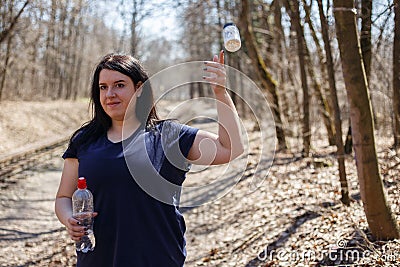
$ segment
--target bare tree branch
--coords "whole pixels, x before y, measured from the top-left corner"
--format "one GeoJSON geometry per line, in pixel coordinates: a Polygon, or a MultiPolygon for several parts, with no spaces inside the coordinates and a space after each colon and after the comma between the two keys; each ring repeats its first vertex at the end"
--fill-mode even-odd
{"type": "Polygon", "coordinates": [[[29,4],[30,0],[26,0],[26,1],[18,13],[12,20],[8,28],[4,29],[1,33],[0,31],[0,43],[2,43],[12,31],[18,20],[21,15],[28,4],[29,4]]]}

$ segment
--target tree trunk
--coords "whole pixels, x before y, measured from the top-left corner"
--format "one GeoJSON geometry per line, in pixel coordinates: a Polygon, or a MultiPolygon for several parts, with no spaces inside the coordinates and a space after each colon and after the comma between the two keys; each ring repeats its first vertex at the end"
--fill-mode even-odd
{"type": "Polygon", "coordinates": [[[59,8],[60,10],[59,22],[60,26],[59,28],[56,49],[55,48],[56,55],[55,62],[54,77],[57,77],[58,82],[57,89],[57,94],[53,94],[53,99],[61,99],[64,94],[65,96],[64,89],[65,83],[69,81],[67,78],[69,74],[67,67],[70,63],[70,54],[71,47],[69,46],[73,43],[69,40],[67,25],[68,16],[74,16],[67,10],[70,4],[71,0],[64,0],[59,8]]]}
{"type": "Polygon", "coordinates": [[[77,37],[79,29],[77,26],[76,20],[79,16],[79,10],[78,3],[72,2],[71,12],[69,12],[69,18],[67,26],[68,26],[66,38],[66,42],[68,43],[67,47],[65,48],[66,52],[65,61],[63,66],[66,76],[63,82],[65,85],[65,90],[64,99],[72,99],[72,92],[74,84],[74,75],[75,71],[74,70],[77,65],[77,58],[76,56],[79,50],[77,37]]]}
{"type": "Polygon", "coordinates": [[[344,153],[348,155],[351,154],[353,145],[352,136],[351,126],[351,122],[349,118],[349,122],[348,131],[346,137],[344,148],[344,153]]]}
{"type": "Polygon", "coordinates": [[[190,83],[189,86],[189,91],[190,99],[194,99],[195,95],[195,85],[194,83],[190,83]]]}
{"type": "MultiPolygon", "coordinates": [[[[248,118],[247,105],[243,98],[240,98],[239,97],[241,106],[240,111],[241,111],[240,116],[241,117],[245,119],[248,118]]],[[[246,91],[245,88],[243,78],[244,77],[240,76],[239,75],[238,88],[240,88],[240,96],[244,96],[246,91]]],[[[241,60],[237,60],[236,64],[236,69],[241,72],[242,72],[241,60]]]]}
{"type": "Polygon", "coordinates": [[[379,170],[375,146],[373,121],[366,76],[363,66],[358,33],[356,26],[356,16],[352,10],[354,8],[353,1],[345,0],[334,0],[334,12],[336,23],[336,29],[345,84],[350,110],[353,144],[355,153],[356,163],[361,195],[366,216],[370,230],[373,236],[380,240],[385,240],[399,238],[400,236],[399,228],[387,203],[379,170]]]}
{"type": "MultiPolygon", "coordinates": [[[[35,33],[36,35],[32,42],[31,46],[32,48],[30,55],[30,61],[32,65],[30,72],[30,76],[31,77],[27,78],[31,80],[31,89],[30,91],[31,95],[41,95],[42,93],[39,89],[43,87],[43,82],[40,78],[39,80],[38,69],[38,65],[43,63],[38,57],[39,51],[40,53],[39,48],[43,45],[41,42],[42,32],[46,32],[43,24],[39,24],[38,26],[39,28],[38,32],[35,33]]],[[[35,21],[37,21],[44,16],[44,8],[40,8],[40,11],[38,15],[35,11],[33,16],[35,17],[35,21]]]]}
{"type": "Polygon", "coordinates": [[[286,139],[281,118],[278,96],[276,90],[277,85],[271,74],[268,70],[263,59],[258,50],[257,44],[254,35],[251,23],[249,19],[249,5],[248,0],[242,0],[242,9],[240,13],[240,21],[243,31],[243,36],[246,41],[246,46],[248,54],[253,64],[259,78],[263,86],[269,93],[272,98],[272,109],[275,122],[275,126],[276,134],[278,141],[278,145],[279,149],[287,149],[286,139]]]}
{"type": "Polygon", "coordinates": [[[199,82],[197,83],[198,97],[201,98],[202,98],[206,96],[204,90],[203,83],[199,82]]]}
{"type": "Polygon", "coordinates": [[[136,0],[133,0],[133,5],[131,21],[131,28],[130,26],[131,32],[130,51],[131,55],[136,56],[137,51],[138,39],[137,27],[138,27],[137,23],[138,17],[138,4],[136,0]]]}
{"type": "Polygon", "coordinates": [[[362,55],[367,80],[369,83],[370,77],[371,61],[372,57],[372,53],[371,36],[372,14],[372,0],[362,0],[361,3],[361,11],[362,15],[361,26],[361,31],[360,40],[362,55]]]}
{"type": "Polygon", "coordinates": [[[12,35],[9,35],[8,37],[6,53],[6,56],[3,68],[1,75],[0,86],[0,101],[1,101],[5,83],[7,72],[7,70],[10,58],[11,49],[12,49],[11,45],[12,41],[12,35]]]}
{"type": "MultiPolygon", "coordinates": [[[[218,27],[221,29],[223,27],[222,20],[222,15],[220,11],[221,9],[220,0],[215,0],[216,7],[218,15],[218,27]]],[[[221,51],[222,50],[224,45],[223,42],[223,38],[219,38],[219,51],[221,51]]]]}
{"type": "Polygon", "coordinates": [[[57,0],[52,0],[51,3],[50,22],[48,26],[47,33],[46,45],[45,56],[45,78],[43,90],[43,95],[46,97],[50,96],[50,92],[56,87],[54,86],[55,82],[54,70],[56,69],[55,62],[55,42],[56,28],[57,24],[56,22],[57,4],[57,0]]]}
{"type": "Polygon", "coordinates": [[[28,4],[29,4],[30,0],[26,0],[25,2],[15,17],[12,17],[10,22],[7,28],[1,30],[0,35],[0,43],[2,43],[12,32],[19,18],[28,4]]]}
{"type": "Polygon", "coordinates": [[[325,15],[323,9],[322,0],[318,0],[319,15],[320,17],[322,34],[323,38],[326,56],[328,78],[330,90],[331,99],[334,111],[335,138],[335,141],[337,149],[336,155],[338,160],[339,173],[339,177],[341,186],[341,200],[343,204],[348,205],[350,204],[348,185],[346,176],[344,156],[344,147],[342,139],[342,135],[341,116],[338,101],[333,62],[328,30],[328,26],[325,15]]]}
{"type": "MultiPolygon", "coordinates": [[[[369,87],[370,81],[371,72],[372,52],[371,36],[372,14],[372,0],[361,0],[361,27],[360,42],[363,61],[368,84],[369,87]]],[[[373,115],[374,123],[378,128],[377,118],[375,110],[372,104],[372,113],[373,115]]],[[[373,103],[373,95],[370,95],[371,103],[373,103]]]]}
{"type": "MultiPolygon", "coordinates": [[[[228,81],[229,89],[228,91],[231,97],[232,101],[237,108],[237,95],[236,91],[238,87],[237,76],[235,75],[230,75],[228,77],[228,81]]],[[[234,66],[234,62],[235,62],[234,56],[229,56],[227,62],[228,65],[230,66],[234,66]]]]}
{"type": "MultiPolygon", "coordinates": [[[[73,80],[72,97],[73,100],[76,100],[78,96],[78,92],[80,87],[82,87],[81,82],[82,64],[84,56],[82,49],[78,49],[74,52],[75,56],[75,59],[76,65],[74,68],[73,80]]],[[[79,1],[79,7],[80,9],[78,22],[76,32],[77,43],[76,47],[84,47],[85,45],[85,36],[84,32],[85,32],[83,21],[82,6],[82,1],[79,1]]]]}
{"type": "Polygon", "coordinates": [[[394,38],[393,51],[393,109],[394,131],[394,147],[400,147],[400,0],[394,0],[395,26],[394,38]]]}
{"type": "MultiPolygon", "coordinates": [[[[334,128],[332,111],[333,109],[331,103],[326,99],[329,99],[329,92],[326,92],[327,90],[325,86],[321,86],[317,81],[317,75],[309,73],[309,76],[312,80],[315,91],[316,96],[319,102],[319,109],[325,126],[327,131],[329,145],[335,145],[335,128],[334,128]]],[[[317,35],[311,19],[311,6],[307,5],[306,0],[302,0],[303,5],[305,12],[305,19],[309,27],[311,35],[314,41],[316,50],[320,64],[319,63],[320,71],[323,80],[327,79],[326,64],[321,64],[326,62],[323,55],[323,50],[320,44],[319,39],[317,35]]],[[[307,46],[307,42],[305,42],[306,50],[307,54],[307,58],[311,58],[309,54],[309,50],[307,46]]],[[[310,59],[308,65],[312,64],[310,59]]]]}
{"type": "Polygon", "coordinates": [[[300,16],[299,5],[298,0],[292,1],[286,1],[286,7],[289,13],[293,24],[294,24],[296,31],[297,42],[297,46],[302,87],[303,95],[303,110],[302,127],[303,149],[303,154],[306,158],[309,156],[311,139],[310,120],[309,90],[308,85],[306,70],[305,48],[304,43],[304,32],[300,20],[300,16]]]}
{"type": "MultiPolygon", "coordinates": [[[[277,61],[282,63],[285,62],[285,39],[284,32],[282,24],[282,17],[281,6],[280,0],[274,0],[272,4],[273,12],[274,16],[274,28],[273,35],[274,41],[276,48],[277,61]]],[[[289,120],[289,102],[285,93],[283,90],[284,88],[285,76],[286,68],[288,68],[287,64],[277,64],[278,81],[278,85],[280,92],[279,96],[281,107],[282,113],[281,113],[283,120],[289,120]]]]}

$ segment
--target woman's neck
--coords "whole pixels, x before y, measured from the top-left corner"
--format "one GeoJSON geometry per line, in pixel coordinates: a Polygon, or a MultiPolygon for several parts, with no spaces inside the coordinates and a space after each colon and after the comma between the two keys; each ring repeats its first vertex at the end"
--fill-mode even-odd
{"type": "Polygon", "coordinates": [[[108,139],[113,142],[119,142],[121,141],[128,136],[129,136],[134,132],[140,127],[140,121],[135,118],[135,119],[127,121],[112,121],[112,125],[108,131],[107,134],[108,139]]]}

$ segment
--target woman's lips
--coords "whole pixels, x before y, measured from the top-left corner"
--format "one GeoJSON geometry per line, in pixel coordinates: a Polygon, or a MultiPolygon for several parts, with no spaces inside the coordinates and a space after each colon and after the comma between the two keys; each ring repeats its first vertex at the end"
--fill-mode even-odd
{"type": "Polygon", "coordinates": [[[119,102],[109,102],[111,103],[107,103],[107,106],[112,108],[113,107],[117,106],[117,105],[121,103],[119,102]]]}

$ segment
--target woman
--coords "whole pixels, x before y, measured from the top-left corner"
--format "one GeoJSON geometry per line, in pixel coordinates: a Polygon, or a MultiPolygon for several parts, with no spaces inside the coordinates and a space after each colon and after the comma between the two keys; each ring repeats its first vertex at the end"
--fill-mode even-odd
{"type": "Polygon", "coordinates": [[[128,55],[112,54],[106,55],[97,66],[93,76],[91,90],[91,101],[94,112],[93,119],[75,132],[64,155],[64,166],[55,204],[56,214],[61,223],[65,225],[71,238],[76,241],[85,235],[85,229],[72,215],[71,197],[76,188],[78,177],[86,176],[88,186],[94,197],[95,218],[94,229],[96,244],[95,250],[85,253],[77,252],[77,266],[183,266],[186,255],[184,235],[185,225],[183,218],[177,208],[179,200],[179,187],[183,183],[187,169],[185,163],[202,164],[225,164],[240,155],[243,151],[237,113],[232,101],[225,89],[226,75],[223,64],[225,56],[221,50],[219,57],[215,55],[212,61],[206,61],[204,71],[210,74],[202,78],[210,83],[216,97],[219,126],[218,135],[169,121],[159,121],[153,103],[153,97],[147,74],[137,60],[128,55]],[[143,184],[152,179],[151,171],[167,180],[170,185],[174,185],[171,190],[160,188],[159,184],[149,184],[157,191],[149,192],[143,184]],[[143,167],[146,158],[150,160],[152,168],[143,167]],[[180,155],[171,158],[167,155],[172,153],[180,155]],[[178,150],[174,149],[172,144],[177,144],[178,150]],[[145,152],[148,156],[143,158],[145,152]],[[128,146],[123,145],[124,141],[128,146]]]}

